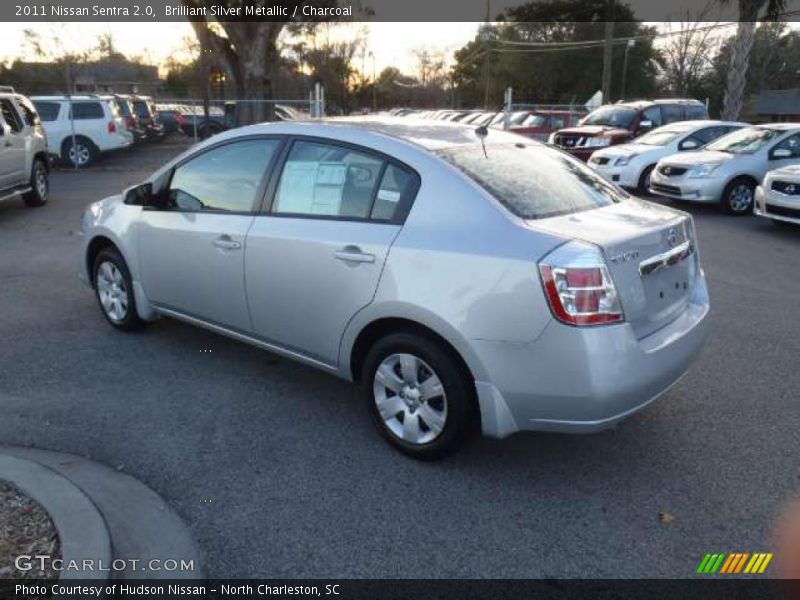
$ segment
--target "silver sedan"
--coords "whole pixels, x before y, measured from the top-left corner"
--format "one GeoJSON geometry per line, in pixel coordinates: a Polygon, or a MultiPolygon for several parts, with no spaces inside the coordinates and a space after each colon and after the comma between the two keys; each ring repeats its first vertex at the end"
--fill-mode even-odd
{"type": "Polygon", "coordinates": [[[677,153],[661,159],[653,170],[650,180],[650,192],[678,200],[712,203],[720,203],[728,213],[738,216],[749,214],[753,211],[756,188],[769,170],[796,163],[800,160],[800,123],[773,123],[744,128],[719,138],[699,151],[677,153]]]}
{"type": "Polygon", "coordinates": [[[144,183],[90,205],[83,218],[82,276],[93,288],[105,319],[119,330],[134,330],[160,317],[172,317],[303,362],[359,384],[368,411],[382,435],[402,451],[419,458],[434,458],[454,449],[475,429],[497,438],[522,430],[585,432],[610,427],[663,394],[687,371],[706,337],[709,300],[691,218],[684,213],[634,199],[563,152],[509,133],[450,123],[409,118],[366,118],[356,120],[255,125],[215,136],[168,163],[144,183]]]}

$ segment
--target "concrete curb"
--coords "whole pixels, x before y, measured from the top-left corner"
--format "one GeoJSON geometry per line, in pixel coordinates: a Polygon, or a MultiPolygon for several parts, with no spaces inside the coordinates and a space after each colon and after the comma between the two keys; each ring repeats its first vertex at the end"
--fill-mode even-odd
{"type": "Polygon", "coordinates": [[[28,448],[0,446],[0,456],[9,455],[38,463],[67,479],[89,497],[101,514],[110,535],[113,558],[115,566],[110,577],[115,580],[144,579],[201,579],[205,577],[202,567],[202,555],[184,522],[156,493],[141,482],[128,475],[93,461],[74,455],[28,448]],[[164,570],[164,561],[191,562],[192,570],[164,570]],[[150,570],[149,561],[158,560],[161,570],[150,570]],[[126,560],[124,568],[117,568],[116,562],[126,560]]]}
{"type": "Polygon", "coordinates": [[[57,530],[61,546],[61,555],[65,569],[60,572],[58,580],[83,579],[104,580],[108,579],[108,571],[94,570],[82,570],[85,560],[91,560],[93,565],[110,565],[112,560],[110,535],[103,517],[91,500],[76,486],[64,477],[37,462],[0,453],[0,480],[7,481],[39,503],[49,514],[57,530]],[[72,561],[78,566],[76,570],[66,570],[72,561]]]}

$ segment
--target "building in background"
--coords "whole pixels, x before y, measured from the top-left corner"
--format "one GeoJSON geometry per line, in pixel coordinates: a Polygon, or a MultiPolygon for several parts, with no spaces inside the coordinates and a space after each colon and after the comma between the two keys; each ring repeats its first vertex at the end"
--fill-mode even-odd
{"type": "Polygon", "coordinates": [[[800,121],[800,88],[777,90],[764,90],[759,93],[751,113],[754,117],[760,121],[779,122],[795,122],[800,121]]]}

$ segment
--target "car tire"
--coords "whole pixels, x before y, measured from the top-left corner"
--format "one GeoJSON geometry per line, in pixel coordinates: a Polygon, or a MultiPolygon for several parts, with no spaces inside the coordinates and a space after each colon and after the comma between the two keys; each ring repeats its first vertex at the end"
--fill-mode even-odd
{"type": "Polygon", "coordinates": [[[381,434],[391,445],[407,455],[419,460],[432,460],[446,456],[463,444],[478,418],[474,384],[451,350],[430,338],[413,333],[394,333],[379,339],[369,350],[364,360],[360,380],[361,391],[372,420],[381,434]]]}
{"type": "Polygon", "coordinates": [[[42,159],[38,158],[33,161],[30,180],[31,190],[22,197],[27,207],[32,207],[44,206],[47,203],[49,195],[49,176],[47,167],[45,163],[42,159]]]}
{"type": "Polygon", "coordinates": [[[740,177],[733,180],[726,187],[722,195],[722,203],[724,208],[727,213],[735,216],[744,216],[753,213],[756,184],[753,181],[747,178],[740,177]]]}
{"type": "Polygon", "coordinates": [[[62,158],[69,166],[80,168],[87,168],[96,162],[99,152],[97,148],[93,142],[87,138],[80,136],[76,136],[75,141],[77,165],[72,153],[73,141],[70,136],[64,141],[62,151],[62,158]]]}
{"type": "Polygon", "coordinates": [[[639,179],[637,189],[637,193],[642,196],[647,197],[653,196],[649,190],[650,180],[651,175],[655,167],[655,163],[645,168],[642,172],[639,179]]]}
{"type": "Polygon", "coordinates": [[[92,282],[100,308],[107,321],[115,328],[126,331],[134,331],[143,328],[147,323],[138,316],[131,276],[125,261],[117,250],[113,248],[104,248],[97,255],[94,262],[92,274],[92,282]]]}

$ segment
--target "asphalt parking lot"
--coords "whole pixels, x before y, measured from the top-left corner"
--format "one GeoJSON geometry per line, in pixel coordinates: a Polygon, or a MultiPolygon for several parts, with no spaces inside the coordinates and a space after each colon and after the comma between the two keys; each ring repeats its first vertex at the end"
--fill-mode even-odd
{"type": "Polygon", "coordinates": [[[426,464],[409,460],[389,448],[373,429],[352,387],[327,375],[205,331],[164,318],[137,335],[118,333],[105,322],[90,291],[77,280],[79,217],[86,204],[137,182],[186,145],[169,139],[162,144],[121,153],[84,172],[55,171],[49,205],[27,210],[20,201],[0,206],[0,442],[86,455],[134,475],[163,496],[187,522],[205,554],[207,574],[213,577],[512,577],[691,577],[705,552],[769,551],[772,522],[782,505],[800,489],[800,322],[798,318],[800,229],[784,229],[759,219],[727,217],[715,207],[685,206],[694,216],[712,298],[713,332],[695,368],[667,395],[614,430],[589,436],[521,434],[502,441],[480,439],[446,461],[426,464]],[[663,523],[658,513],[673,515],[675,521],[663,523]]]}

